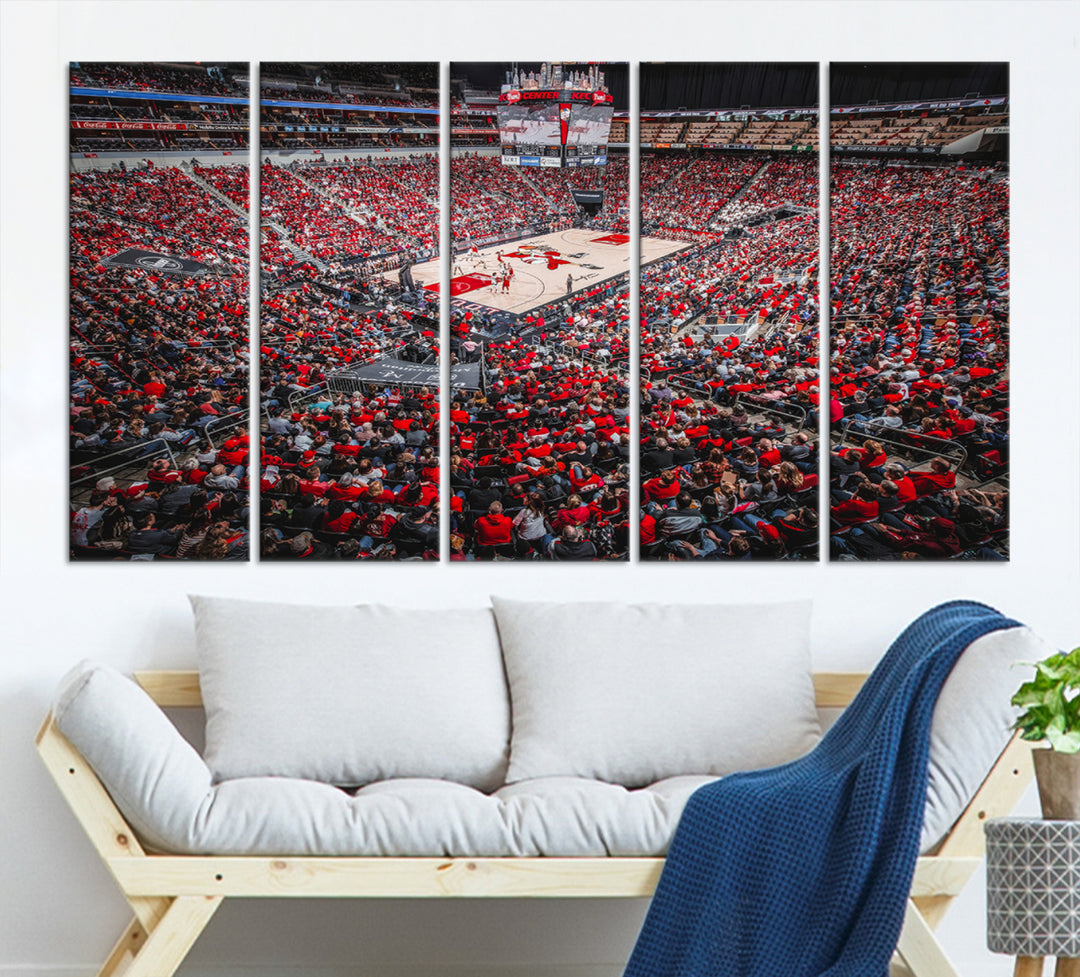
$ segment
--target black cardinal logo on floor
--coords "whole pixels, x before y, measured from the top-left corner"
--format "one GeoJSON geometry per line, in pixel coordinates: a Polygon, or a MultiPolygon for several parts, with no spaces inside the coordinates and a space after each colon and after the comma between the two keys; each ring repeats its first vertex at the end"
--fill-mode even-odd
{"type": "Polygon", "coordinates": [[[560,251],[537,245],[524,245],[516,251],[503,256],[510,258],[517,258],[529,264],[545,265],[550,270],[557,270],[560,265],[565,265],[573,263],[563,257],[560,251]]]}

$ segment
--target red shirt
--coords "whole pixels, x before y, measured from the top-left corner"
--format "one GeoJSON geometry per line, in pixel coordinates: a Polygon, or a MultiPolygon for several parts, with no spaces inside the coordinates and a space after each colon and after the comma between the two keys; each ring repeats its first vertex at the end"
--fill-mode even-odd
{"type": "Polygon", "coordinates": [[[366,489],[362,486],[357,485],[347,486],[342,486],[336,483],[330,483],[325,495],[332,500],[337,500],[354,501],[362,497],[365,493],[366,489]]]}
{"type": "Polygon", "coordinates": [[[359,517],[355,511],[346,509],[337,519],[331,520],[325,517],[323,528],[327,531],[341,533],[347,533],[350,529],[352,525],[359,517]]]}
{"type": "Polygon", "coordinates": [[[910,477],[918,497],[933,494],[946,489],[952,489],[955,485],[955,473],[950,471],[942,473],[928,472],[913,472],[910,477]]]}
{"type": "Polygon", "coordinates": [[[867,521],[877,517],[879,510],[878,501],[865,501],[855,496],[835,506],[831,510],[833,517],[844,525],[851,525],[858,522],[867,521]]]}
{"type": "Polygon", "coordinates": [[[489,513],[477,519],[475,524],[477,545],[492,546],[506,545],[511,542],[511,531],[513,523],[511,519],[505,515],[489,513]]]}
{"type": "Polygon", "coordinates": [[[673,498],[680,492],[681,486],[677,480],[666,486],[662,483],[661,479],[658,477],[644,483],[643,488],[643,493],[647,501],[666,500],[673,498]]]}
{"type": "Polygon", "coordinates": [[[588,506],[583,505],[573,509],[562,509],[557,513],[552,521],[552,527],[556,532],[560,532],[566,525],[583,525],[589,521],[590,513],[588,506]]]}
{"type": "Polygon", "coordinates": [[[915,499],[917,495],[915,487],[910,477],[904,477],[894,480],[899,490],[897,498],[900,503],[905,504],[915,499]]]}

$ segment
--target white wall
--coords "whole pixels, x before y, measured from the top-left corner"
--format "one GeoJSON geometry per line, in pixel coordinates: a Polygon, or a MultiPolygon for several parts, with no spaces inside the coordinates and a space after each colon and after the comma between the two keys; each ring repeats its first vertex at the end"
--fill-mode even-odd
{"type": "MultiPolygon", "coordinates": [[[[508,4],[348,5],[144,5],[140,7],[37,2],[3,7],[3,237],[2,458],[0,706],[0,974],[72,977],[93,974],[127,919],[126,907],[31,750],[31,740],[60,674],[82,655],[100,658],[122,668],[192,665],[187,591],[329,604],[368,598],[416,606],[482,604],[491,591],[520,597],[623,597],[698,602],[810,595],[815,601],[814,643],[820,668],[868,668],[907,620],[939,600],[966,595],[996,604],[1062,646],[1080,643],[1078,537],[1077,150],[1076,6],[1065,4],[610,4],[530,5],[520,21],[508,4]],[[612,59],[1012,60],[1013,177],[1013,559],[1011,564],[711,566],[315,566],[69,565],[65,562],[66,300],[66,61],[73,59],[449,59],[548,58],[559,54],[612,59]]],[[[645,910],[639,903],[274,903],[227,903],[184,966],[189,977],[238,974],[241,967],[272,975],[367,975],[616,977],[645,910]]],[[[1005,977],[1011,964],[986,952],[977,883],[942,928],[944,943],[968,977],[1005,977]]]]}

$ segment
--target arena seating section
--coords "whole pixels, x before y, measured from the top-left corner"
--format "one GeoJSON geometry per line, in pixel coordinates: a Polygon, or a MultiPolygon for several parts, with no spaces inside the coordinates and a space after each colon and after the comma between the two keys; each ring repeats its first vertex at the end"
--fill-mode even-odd
{"type": "Polygon", "coordinates": [[[247,552],[247,510],[248,274],[246,222],[192,180],[188,171],[146,163],[140,167],[71,174],[71,464],[72,556],[76,559],[245,559],[247,552]],[[130,246],[211,264],[216,273],[192,278],[105,264],[106,258],[130,246]]]}
{"type": "MultiPolygon", "coordinates": [[[[326,158],[270,156],[261,167],[263,239],[261,325],[261,394],[263,439],[261,477],[260,553],[263,560],[437,560],[439,525],[438,388],[359,383],[343,388],[334,373],[388,357],[434,364],[439,354],[437,303],[382,276],[408,260],[438,257],[439,156],[419,150],[427,137],[348,133],[320,139],[277,133],[269,148],[337,150],[326,158]],[[416,153],[377,155],[354,152],[372,146],[417,148],[416,153]]],[[[273,65],[262,79],[266,98],[327,102],[327,109],[269,109],[266,118],[276,122],[325,123],[343,120],[354,126],[423,126],[433,131],[426,145],[437,149],[436,117],[410,113],[409,108],[438,106],[435,65],[398,66],[320,65],[318,86],[306,65],[273,65]],[[390,113],[341,112],[331,106],[343,102],[396,108],[390,113]],[[400,90],[388,83],[392,76],[404,83],[400,90]]]]}
{"type": "MultiPolygon", "coordinates": [[[[640,549],[645,560],[765,560],[817,557],[819,446],[818,171],[816,154],[774,148],[817,145],[817,124],[809,119],[643,119],[642,142],[691,146],[688,150],[644,150],[640,165],[642,234],[678,243],[680,250],[641,269],[641,323],[630,324],[629,282],[620,277],[531,311],[506,332],[481,312],[452,307],[450,363],[483,361],[486,390],[457,391],[450,402],[451,559],[624,559],[631,530],[628,464],[631,450],[641,452],[640,549]],[[641,327],[641,433],[635,447],[629,424],[630,329],[641,327]],[[705,149],[725,142],[774,149],[705,149]]],[[[939,148],[1008,116],[883,113],[832,119],[831,288],[831,556],[836,559],[1001,559],[1008,550],[1009,256],[1007,168],[923,156],[906,166],[890,155],[845,154],[844,149],[939,148]]],[[[75,559],[244,559],[248,548],[247,167],[222,155],[219,161],[160,158],[71,174],[71,550],[75,559]],[[203,262],[210,272],[193,278],[108,264],[105,259],[129,246],[203,262]]],[[[387,357],[432,363],[440,356],[437,304],[383,276],[405,261],[438,255],[439,165],[416,135],[407,154],[271,158],[260,166],[262,232],[260,551],[264,559],[431,559],[437,557],[439,516],[438,389],[330,382],[334,372],[387,357]]],[[[496,154],[454,152],[450,183],[454,249],[574,226],[628,232],[628,158],[615,152],[605,168],[531,169],[504,166],[496,154]],[[589,218],[574,204],[572,189],[604,188],[604,207],[589,218]]],[[[265,94],[284,100],[379,106],[403,112],[438,105],[433,72],[403,64],[398,75],[357,65],[325,67],[326,83],[303,65],[277,65],[264,77],[265,94]]],[[[72,86],[236,96],[233,75],[162,66],[137,75],[125,65],[87,65],[72,71],[72,86]]],[[[92,130],[73,135],[73,153],[184,148],[183,135],[118,136],[92,130]]],[[[243,123],[241,108],[161,102],[154,117],[243,123]]],[[[123,121],[137,102],[73,98],[72,118],[123,121]]],[[[456,103],[453,125],[493,129],[493,111],[456,103]]],[[[237,134],[215,132],[199,148],[244,148],[237,134]]],[[[278,133],[270,145],[283,151],[313,146],[304,137],[278,133]]],[[[362,124],[383,127],[395,117],[371,112],[362,124]]],[[[285,107],[267,116],[278,121],[305,117],[285,107]]],[[[379,134],[365,134],[356,147],[380,144],[379,134]]]]}
{"type": "Polygon", "coordinates": [[[182,151],[192,153],[208,150],[243,151],[247,144],[247,106],[239,103],[199,103],[140,98],[138,94],[157,93],[199,94],[247,99],[247,64],[223,64],[212,76],[203,65],[174,66],[86,63],[72,70],[70,80],[72,89],[70,118],[82,122],[99,121],[106,124],[102,129],[80,128],[71,130],[71,150],[80,153],[182,151]],[[173,130],[122,130],[106,125],[134,121],[233,124],[236,130],[193,131],[173,130]],[[115,96],[80,95],[77,89],[101,89],[117,89],[115,96]]]}
{"type": "Polygon", "coordinates": [[[761,560],[815,558],[817,549],[818,286],[817,157],[751,152],[645,153],[641,164],[642,234],[686,242],[684,251],[643,268],[641,288],[642,327],[641,350],[641,552],[644,560],[761,560]],[[808,210],[745,228],[742,222],[785,205],[798,204],[808,210]]]}
{"type": "Polygon", "coordinates": [[[898,147],[919,146],[938,147],[945,146],[985,128],[1004,125],[1009,117],[1003,114],[969,114],[934,116],[923,114],[884,112],[872,118],[862,114],[830,120],[830,141],[833,146],[852,147],[898,147]]]}
{"type": "MultiPolygon", "coordinates": [[[[629,288],[625,275],[534,310],[522,318],[511,335],[480,341],[488,387],[456,398],[451,405],[451,559],[625,560],[629,542],[629,288]]],[[[456,249],[499,236],[531,236],[544,228],[589,227],[617,233],[627,232],[627,157],[611,155],[605,168],[527,169],[503,165],[497,155],[460,154],[451,158],[452,232],[456,249]],[[603,188],[605,201],[599,214],[587,218],[573,202],[571,189],[603,188]]],[[[483,314],[451,310],[452,361],[478,358],[474,327],[485,325],[483,314]]]]}
{"type": "Polygon", "coordinates": [[[833,161],[832,245],[833,309],[831,540],[834,559],[1003,559],[1008,550],[1008,430],[1009,276],[1008,175],[1001,167],[956,164],[897,167],[839,155],[833,161]]]}

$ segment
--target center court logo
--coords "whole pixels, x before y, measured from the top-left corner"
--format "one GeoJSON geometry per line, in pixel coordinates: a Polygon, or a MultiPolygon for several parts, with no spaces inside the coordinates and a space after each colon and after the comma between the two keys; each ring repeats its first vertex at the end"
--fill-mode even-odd
{"type": "Polygon", "coordinates": [[[175,259],[164,256],[143,256],[136,259],[135,263],[141,267],[150,270],[166,272],[177,272],[183,269],[183,264],[175,259]]]}
{"type": "MultiPolygon", "coordinates": [[[[506,255],[507,258],[516,258],[527,264],[544,265],[550,270],[556,270],[562,265],[574,264],[559,251],[543,245],[528,244],[520,246],[517,250],[506,255]]],[[[573,255],[572,258],[580,255],[573,255]]]]}

